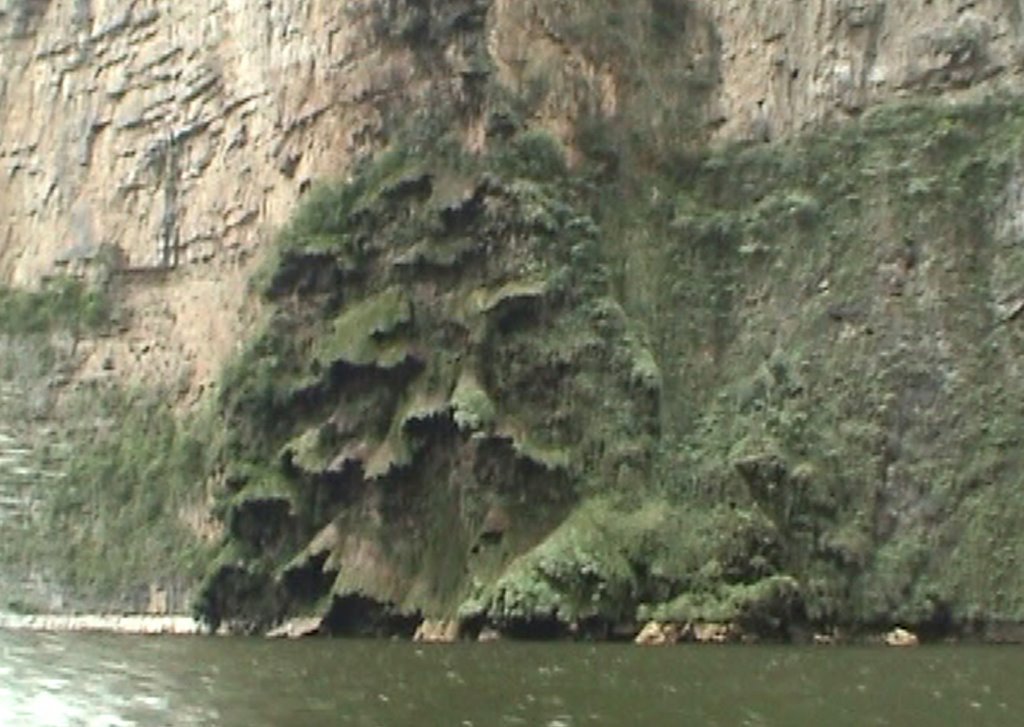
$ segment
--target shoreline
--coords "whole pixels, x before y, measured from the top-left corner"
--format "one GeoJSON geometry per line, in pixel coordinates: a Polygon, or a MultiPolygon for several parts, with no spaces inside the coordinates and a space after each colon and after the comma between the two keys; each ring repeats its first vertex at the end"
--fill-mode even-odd
{"type": "Polygon", "coordinates": [[[190,616],[180,615],[163,615],[129,614],[125,615],[81,614],[70,615],[50,614],[27,615],[7,613],[0,613],[0,631],[23,631],[47,633],[97,633],[131,635],[164,635],[185,636],[209,634],[209,630],[190,616]]]}
{"type": "MultiPolygon", "coordinates": [[[[1024,645],[1024,624],[1000,624],[980,632],[919,640],[915,632],[898,627],[890,631],[872,631],[858,634],[828,633],[803,634],[805,638],[778,641],[729,631],[724,624],[702,624],[697,628],[668,623],[649,622],[633,639],[594,639],[595,642],[631,642],[641,647],[692,644],[720,644],[747,645],[788,643],[799,646],[835,647],[872,645],[896,647],[915,646],[922,644],[973,645],[1024,645]]],[[[23,614],[0,612],[0,631],[44,633],[84,633],[136,636],[222,636],[234,633],[224,626],[211,632],[208,626],[188,615],[121,614],[23,614]]],[[[435,628],[449,623],[427,621],[428,628],[419,630],[407,641],[424,644],[485,643],[493,641],[518,640],[488,629],[477,638],[468,638],[457,630],[435,628]]],[[[272,639],[333,638],[320,632],[319,619],[300,618],[287,621],[261,635],[272,639]]],[[[565,639],[537,639],[557,642],[565,639]]]]}

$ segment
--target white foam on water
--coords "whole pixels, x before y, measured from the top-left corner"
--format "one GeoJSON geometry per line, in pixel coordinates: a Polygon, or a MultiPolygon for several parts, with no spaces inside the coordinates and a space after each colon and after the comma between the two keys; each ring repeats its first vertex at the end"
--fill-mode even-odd
{"type": "Polygon", "coordinates": [[[84,715],[79,709],[60,696],[46,691],[37,693],[19,698],[15,695],[12,701],[14,710],[10,724],[22,724],[33,727],[69,727],[76,724],[80,724],[84,715]]]}
{"type": "Polygon", "coordinates": [[[100,714],[89,718],[86,722],[86,727],[135,727],[138,723],[124,719],[116,715],[109,714],[100,714]]]}
{"type": "Polygon", "coordinates": [[[14,724],[14,696],[10,689],[0,686],[0,725],[14,724]]]}
{"type": "Polygon", "coordinates": [[[132,699],[132,706],[140,706],[154,710],[165,711],[169,709],[169,700],[163,697],[150,695],[138,695],[132,699]]]}
{"type": "Polygon", "coordinates": [[[38,680],[37,684],[44,690],[51,693],[60,691],[68,686],[69,682],[67,679],[50,677],[38,680]]]}

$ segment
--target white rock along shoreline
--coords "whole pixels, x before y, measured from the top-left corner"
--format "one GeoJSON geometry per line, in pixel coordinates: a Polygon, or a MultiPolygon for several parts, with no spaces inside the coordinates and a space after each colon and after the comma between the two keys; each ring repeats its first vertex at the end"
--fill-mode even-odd
{"type": "Polygon", "coordinates": [[[46,632],[101,633],[142,635],[195,635],[208,633],[208,629],[202,624],[189,616],[177,615],[147,615],[143,614],[125,615],[78,614],[74,615],[31,615],[0,613],[0,630],[46,632]]]}

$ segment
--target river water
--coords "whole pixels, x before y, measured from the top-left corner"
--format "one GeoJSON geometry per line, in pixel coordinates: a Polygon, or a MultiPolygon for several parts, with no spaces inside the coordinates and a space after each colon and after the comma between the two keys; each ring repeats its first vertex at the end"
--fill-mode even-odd
{"type": "Polygon", "coordinates": [[[916,649],[680,646],[667,648],[644,648],[622,645],[496,643],[428,647],[404,642],[312,640],[289,642],[237,638],[139,637],[0,632],[0,724],[4,727],[79,727],[211,725],[230,727],[348,725],[392,727],[410,726],[495,727],[521,725],[543,727],[689,725],[719,726],[1024,725],[1024,650],[1013,647],[924,647],[916,649]]]}

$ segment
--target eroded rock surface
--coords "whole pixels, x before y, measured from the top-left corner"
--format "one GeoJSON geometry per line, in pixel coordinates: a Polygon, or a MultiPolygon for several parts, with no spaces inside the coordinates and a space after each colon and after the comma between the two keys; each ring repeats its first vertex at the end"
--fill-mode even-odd
{"type": "MultiPolygon", "coordinates": [[[[112,367],[125,377],[180,377],[195,394],[213,381],[243,323],[244,281],[261,250],[313,179],[344,177],[354,158],[385,143],[404,109],[458,96],[471,105],[488,79],[495,79],[528,106],[532,123],[549,128],[573,150],[591,145],[604,120],[617,119],[660,141],[663,151],[676,142],[711,137],[720,140],[781,138],[825,120],[855,116],[875,103],[908,94],[1016,87],[1020,70],[1021,18],[1016,4],[990,0],[968,4],[837,0],[733,2],[596,3],[494,0],[458,3],[285,1],[274,4],[243,0],[216,4],[176,3],[165,0],[31,3],[11,0],[0,18],[0,270],[6,281],[29,286],[55,271],[92,264],[106,245],[119,251],[119,264],[132,272],[128,296],[137,315],[123,336],[99,345],[87,368],[95,374],[112,367]]],[[[462,133],[469,148],[484,146],[487,126],[516,123],[499,104],[466,120],[462,133]]]]}

